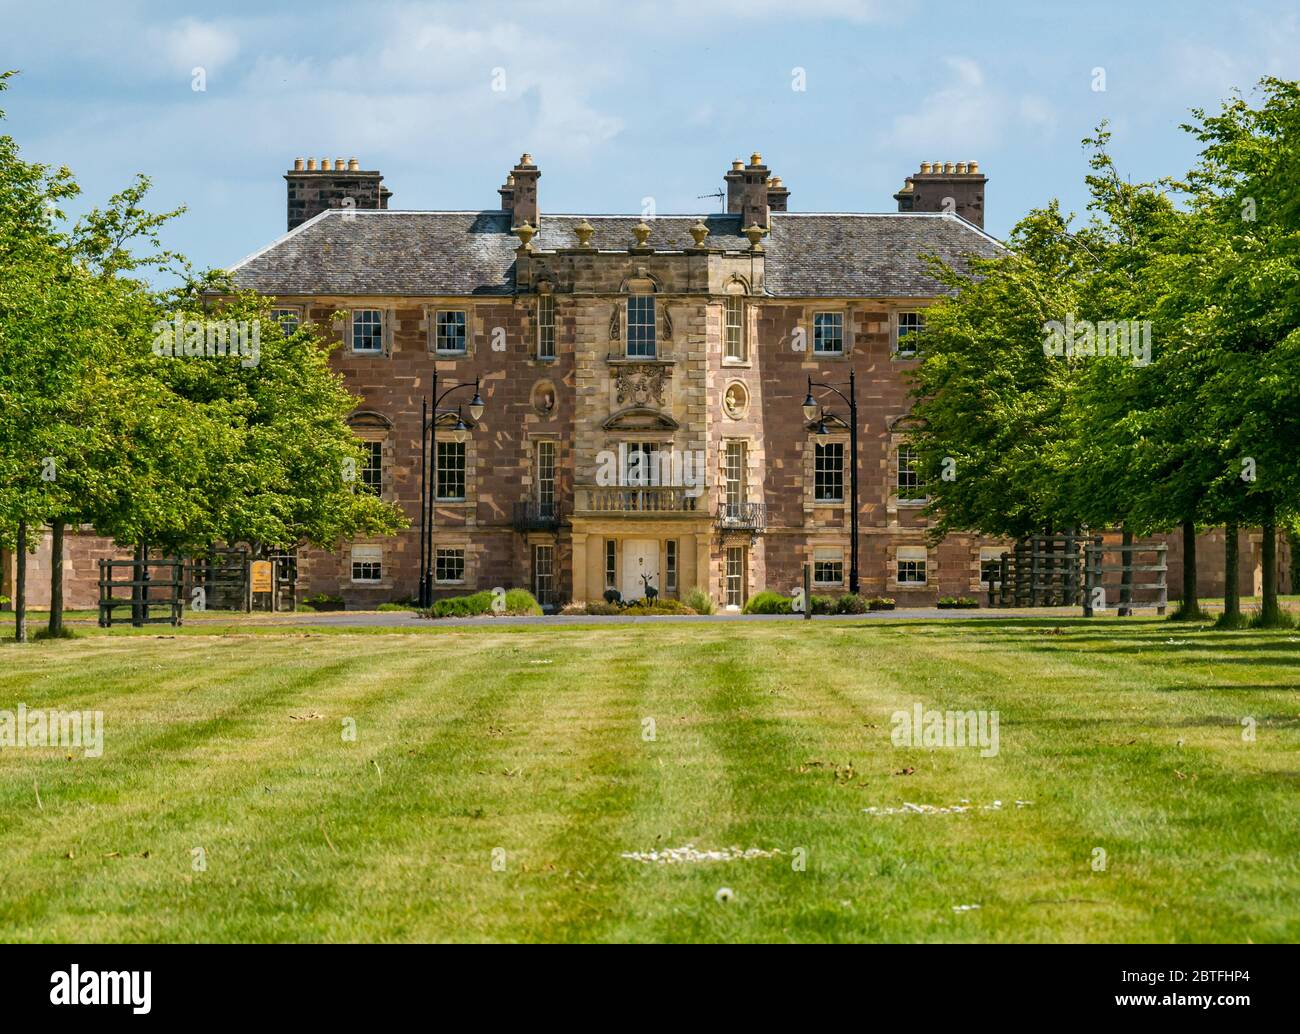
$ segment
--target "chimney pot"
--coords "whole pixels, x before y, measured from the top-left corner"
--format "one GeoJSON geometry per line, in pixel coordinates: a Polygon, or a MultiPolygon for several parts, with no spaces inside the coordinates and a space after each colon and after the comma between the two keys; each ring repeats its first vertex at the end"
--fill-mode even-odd
{"type": "Polygon", "coordinates": [[[752,153],[750,160],[750,166],[754,167],[762,165],[762,155],[756,151],[752,153]]]}
{"type": "Polygon", "coordinates": [[[357,158],[351,158],[348,162],[348,171],[360,171],[360,164],[357,158]]]}
{"type": "Polygon", "coordinates": [[[738,159],[732,161],[731,167],[733,171],[739,171],[743,170],[743,162],[738,159]]]}
{"type": "Polygon", "coordinates": [[[326,171],[332,171],[332,163],[330,158],[321,158],[320,165],[321,170],[326,171]]]}
{"type": "Polygon", "coordinates": [[[336,171],[347,171],[347,164],[344,158],[340,157],[336,159],[335,166],[336,171]]]}
{"type": "Polygon", "coordinates": [[[300,157],[294,159],[293,167],[294,171],[304,171],[304,159],[300,157]]]}
{"type": "Polygon", "coordinates": [[[898,212],[934,213],[946,211],[945,203],[955,203],[955,214],[981,229],[984,224],[985,198],[984,187],[986,180],[981,176],[977,161],[950,162],[920,162],[920,172],[914,175],[920,182],[916,182],[913,176],[908,176],[902,188],[893,195],[898,204],[898,212]]]}
{"type": "Polygon", "coordinates": [[[306,167],[307,171],[315,171],[317,168],[317,162],[315,158],[308,158],[306,162],[306,167]]]}

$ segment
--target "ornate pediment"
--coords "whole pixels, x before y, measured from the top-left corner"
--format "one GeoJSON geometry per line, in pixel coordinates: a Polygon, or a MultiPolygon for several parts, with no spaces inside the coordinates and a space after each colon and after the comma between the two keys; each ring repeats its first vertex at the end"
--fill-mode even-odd
{"type": "Polygon", "coordinates": [[[678,429],[679,423],[663,412],[647,406],[631,406],[612,414],[602,425],[604,429],[616,431],[673,431],[678,429]]]}
{"type": "Polygon", "coordinates": [[[620,365],[614,372],[616,391],[616,403],[621,406],[627,405],[644,407],[654,405],[665,406],[665,390],[670,377],[670,368],[662,365],[646,364],[620,365]]]}

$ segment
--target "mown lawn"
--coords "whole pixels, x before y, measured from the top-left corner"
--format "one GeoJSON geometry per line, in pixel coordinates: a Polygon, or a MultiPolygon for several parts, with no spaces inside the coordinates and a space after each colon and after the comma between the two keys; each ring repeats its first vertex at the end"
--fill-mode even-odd
{"type": "Polygon", "coordinates": [[[836,622],[433,630],[423,633],[89,636],[72,641],[0,646],[0,708],[102,709],[106,727],[103,757],[52,748],[0,748],[0,939],[7,941],[378,940],[954,940],[1297,941],[1300,929],[1300,632],[1214,633],[1161,621],[836,622]],[[894,747],[890,714],[920,703],[927,708],[998,711],[1001,750],[894,747]],[[685,846],[758,848],[781,853],[741,860],[658,865],[620,856],[685,846]],[[964,813],[867,814],[866,807],[972,804],[964,813]],[[343,741],[344,719],[355,720],[356,742],[343,741]]]}

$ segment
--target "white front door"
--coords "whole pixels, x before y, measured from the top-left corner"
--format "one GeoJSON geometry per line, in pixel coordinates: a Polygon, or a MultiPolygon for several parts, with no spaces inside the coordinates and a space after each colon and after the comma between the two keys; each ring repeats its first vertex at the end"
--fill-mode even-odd
{"type": "Polygon", "coordinates": [[[622,585],[621,590],[624,600],[640,599],[646,595],[643,574],[651,586],[657,590],[662,588],[660,581],[660,570],[659,543],[654,540],[626,540],[623,545],[622,585]]]}

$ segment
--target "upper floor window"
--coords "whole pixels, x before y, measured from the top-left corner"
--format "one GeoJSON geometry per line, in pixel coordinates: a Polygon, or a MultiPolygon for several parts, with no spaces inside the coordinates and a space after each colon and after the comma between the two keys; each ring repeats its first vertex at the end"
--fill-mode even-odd
{"type": "Polygon", "coordinates": [[[899,312],[897,318],[897,348],[896,353],[899,357],[910,358],[917,356],[917,349],[916,338],[912,336],[923,331],[925,326],[923,314],[919,312],[899,312]]]}
{"type": "Polygon", "coordinates": [[[379,441],[362,441],[362,447],[364,455],[363,464],[360,471],[360,482],[365,489],[377,495],[382,492],[383,443],[379,441]]]}
{"type": "Polygon", "coordinates": [[[742,297],[734,295],[724,298],[724,358],[742,361],[746,359],[746,346],[744,330],[744,302],[742,297]]]}
{"type": "Polygon", "coordinates": [[[552,359],[556,357],[556,337],[554,296],[549,294],[538,295],[537,308],[537,359],[552,359]]]}
{"type": "Polygon", "coordinates": [[[814,352],[822,354],[843,354],[843,314],[838,312],[820,312],[814,314],[814,352]]]}
{"type": "Polygon", "coordinates": [[[440,353],[463,354],[467,349],[467,313],[461,310],[446,310],[435,313],[435,350],[440,353]]]}
{"type": "Polygon", "coordinates": [[[907,446],[901,446],[897,453],[897,497],[903,501],[917,501],[925,499],[927,494],[923,484],[920,469],[920,458],[916,451],[907,446]]]}
{"type": "Polygon", "coordinates": [[[725,500],[727,518],[739,518],[743,516],[744,504],[746,500],[746,453],[744,441],[726,441],[724,456],[725,500]]]}
{"type": "Polygon", "coordinates": [[[291,336],[298,331],[300,324],[300,315],[297,309],[289,308],[273,308],[271,312],[272,319],[278,324],[285,337],[291,336]]]}
{"type": "Polygon", "coordinates": [[[661,485],[661,470],[659,452],[659,444],[655,442],[632,442],[620,443],[620,451],[622,462],[621,483],[631,487],[645,487],[661,485]]]}
{"type": "Polygon", "coordinates": [[[648,295],[633,295],[627,299],[627,356],[632,357],[648,357],[653,358],[656,354],[656,312],[655,297],[648,295]]]}
{"type": "Polygon", "coordinates": [[[557,442],[550,440],[536,441],[536,485],[539,516],[548,518],[555,516],[556,496],[556,464],[557,442]]]}
{"type": "Polygon", "coordinates": [[[352,312],[351,339],[352,352],[367,353],[381,353],[383,349],[383,328],[382,311],[377,309],[359,309],[352,312]]]}
{"type": "Polygon", "coordinates": [[[816,443],[814,461],[814,499],[820,502],[843,502],[843,488],[844,444],[838,442],[816,443]]]}
{"type": "Polygon", "coordinates": [[[466,456],[464,443],[439,439],[437,443],[436,466],[436,496],[438,500],[453,501],[465,500],[466,495],[466,479],[465,474],[466,456]]]}

